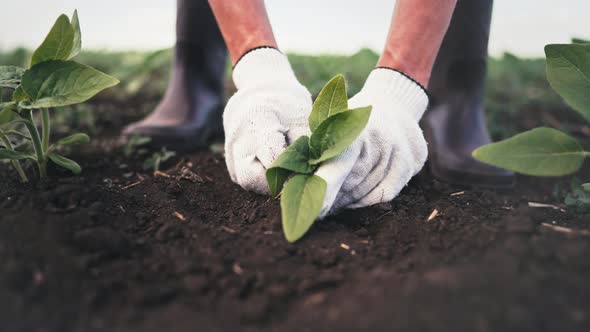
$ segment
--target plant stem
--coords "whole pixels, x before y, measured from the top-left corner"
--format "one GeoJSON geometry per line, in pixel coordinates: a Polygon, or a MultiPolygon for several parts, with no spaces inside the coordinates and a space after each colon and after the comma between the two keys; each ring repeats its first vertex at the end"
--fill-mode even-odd
{"type": "Polygon", "coordinates": [[[51,129],[50,124],[49,110],[47,109],[41,109],[41,113],[42,135],[42,145],[43,153],[46,154],[48,150],[49,146],[50,130],[51,129]]]}
{"type": "Polygon", "coordinates": [[[34,149],[36,154],[39,173],[40,178],[44,178],[47,174],[46,169],[47,164],[47,160],[43,151],[42,144],[39,133],[34,121],[34,117],[32,111],[28,110],[28,118],[25,124],[28,130],[32,140],[34,149]]]}
{"type": "Polygon", "coordinates": [[[154,173],[157,173],[159,171],[161,159],[158,157],[157,156],[154,162],[154,173]]]}
{"type": "MultiPolygon", "coordinates": [[[[12,160],[11,162],[13,166],[16,170],[20,177],[22,182],[26,183],[29,181],[19,161],[17,160],[12,160]]],[[[8,150],[14,150],[14,148],[8,137],[4,136],[5,135],[0,135],[0,139],[8,150]]]]}

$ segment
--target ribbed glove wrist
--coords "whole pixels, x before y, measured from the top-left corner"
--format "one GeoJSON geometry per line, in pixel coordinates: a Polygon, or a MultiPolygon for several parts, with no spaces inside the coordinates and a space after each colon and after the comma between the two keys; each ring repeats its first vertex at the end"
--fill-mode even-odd
{"type": "Polygon", "coordinates": [[[418,122],[427,108],[429,101],[428,95],[422,86],[406,75],[398,71],[387,68],[376,68],[370,74],[365,84],[359,94],[363,100],[370,100],[374,102],[380,102],[393,103],[397,106],[394,111],[404,111],[410,113],[414,119],[418,122]]]}
{"type": "Polygon", "coordinates": [[[232,77],[235,85],[238,90],[247,87],[265,85],[278,83],[295,84],[300,85],[295,75],[286,55],[274,48],[270,47],[260,47],[247,52],[237,63],[234,68],[232,77]]]}

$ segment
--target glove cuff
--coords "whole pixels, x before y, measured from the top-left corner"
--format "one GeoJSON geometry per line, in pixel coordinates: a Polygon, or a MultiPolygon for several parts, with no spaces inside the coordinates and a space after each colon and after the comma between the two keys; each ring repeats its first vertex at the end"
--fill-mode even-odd
{"type": "Polygon", "coordinates": [[[373,70],[369,75],[361,91],[364,93],[371,94],[375,100],[384,99],[394,101],[396,105],[402,105],[404,110],[407,110],[418,122],[427,108],[428,107],[429,99],[427,92],[419,83],[404,73],[400,71],[390,68],[380,67],[373,70]]]}
{"type": "Polygon", "coordinates": [[[238,61],[234,67],[232,77],[237,90],[249,86],[257,86],[267,84],[273,84],[279,82],[286,82],[300,84],[296,78],[291,66],[286,55],[275,48],[268,46],[264,46],[255,48],[245,53],[238,61]]]}

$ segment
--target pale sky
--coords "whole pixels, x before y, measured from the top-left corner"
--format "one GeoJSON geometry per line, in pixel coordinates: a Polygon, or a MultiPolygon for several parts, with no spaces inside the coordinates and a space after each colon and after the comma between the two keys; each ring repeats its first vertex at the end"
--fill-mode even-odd
{"type": "MultiPolygon", "coordinates": [[[[170,47],[174,42],[175,0],[170,0],[4,0],[0,10],[0,49],[9,49],[19,46],[33,48],[41,42],[60,12],[70,14],[76,7],[79,12],[85,49],[100,49],[117,50],[140,49],[148,50],[170,47]]],[[[323,53],[336,53],[351,54],[364,47],[368,47],[378,51],[382,49],[395,0],[266,0],[267,7],[279,45],[284,50],[310,54],[323,53]]],[[[522,56],[542,56],[544,44],[566,42],[575,37],[590,39],[590,0],[496,0],[490,45],[490,54],[498,55],[506,51],[522,56]]]]}

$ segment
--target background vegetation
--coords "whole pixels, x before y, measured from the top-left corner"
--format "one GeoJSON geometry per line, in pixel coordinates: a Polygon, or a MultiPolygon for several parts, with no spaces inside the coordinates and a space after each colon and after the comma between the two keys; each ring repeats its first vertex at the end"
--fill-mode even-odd
{"type": "MultiPolygon", "coordinates": [[[[489,58],[489,73],[486,96],[487,113],[490,130],[494,139],[505,138],[524,130],[540,125],[552,126],[570,132],[569,121],[563,122],[563,113],[575,123],[578,116],[573,112],[561,112],[568,108],[561,99],[550,87],[546,79],[544,59],[522,59],[510,54],[506,54],[498,58],[489,58]]],[[[171,50],[166,49],[153,52],[139,52],[135,51],[121,52],[87,51],[80,54],[78,60],[100,70],[108,73],[120,79],[122,83],[118,88],[107,91],[102,95],[120,101],[141,98],[149,100],[157,100],[163,93],[166,87],[171,58],[171,50]]],[[[347,80],[348,94],[352,95],[360,89],[367,75],[377,61],[378,55],[370,50],[364,49],[351,56],[327,55],[314,56],[295,54],[288,54],[300,80],[315,96],[329,79],[340,73],[344,74],[347,80]]],[[[9,51],[0,52],[0,65],[15,65],[24,66],[30,52],[24,48],[9,51]]],[[[83,105],[76,108],[81,112],[76,122],[91,122],[96,115],[83,105]]],[[[234,89],[229,78],[226,83],[228,94],[234,89]]],[[[145,108],[138,108],[138,113],[146,113],[145,108]]]]}

